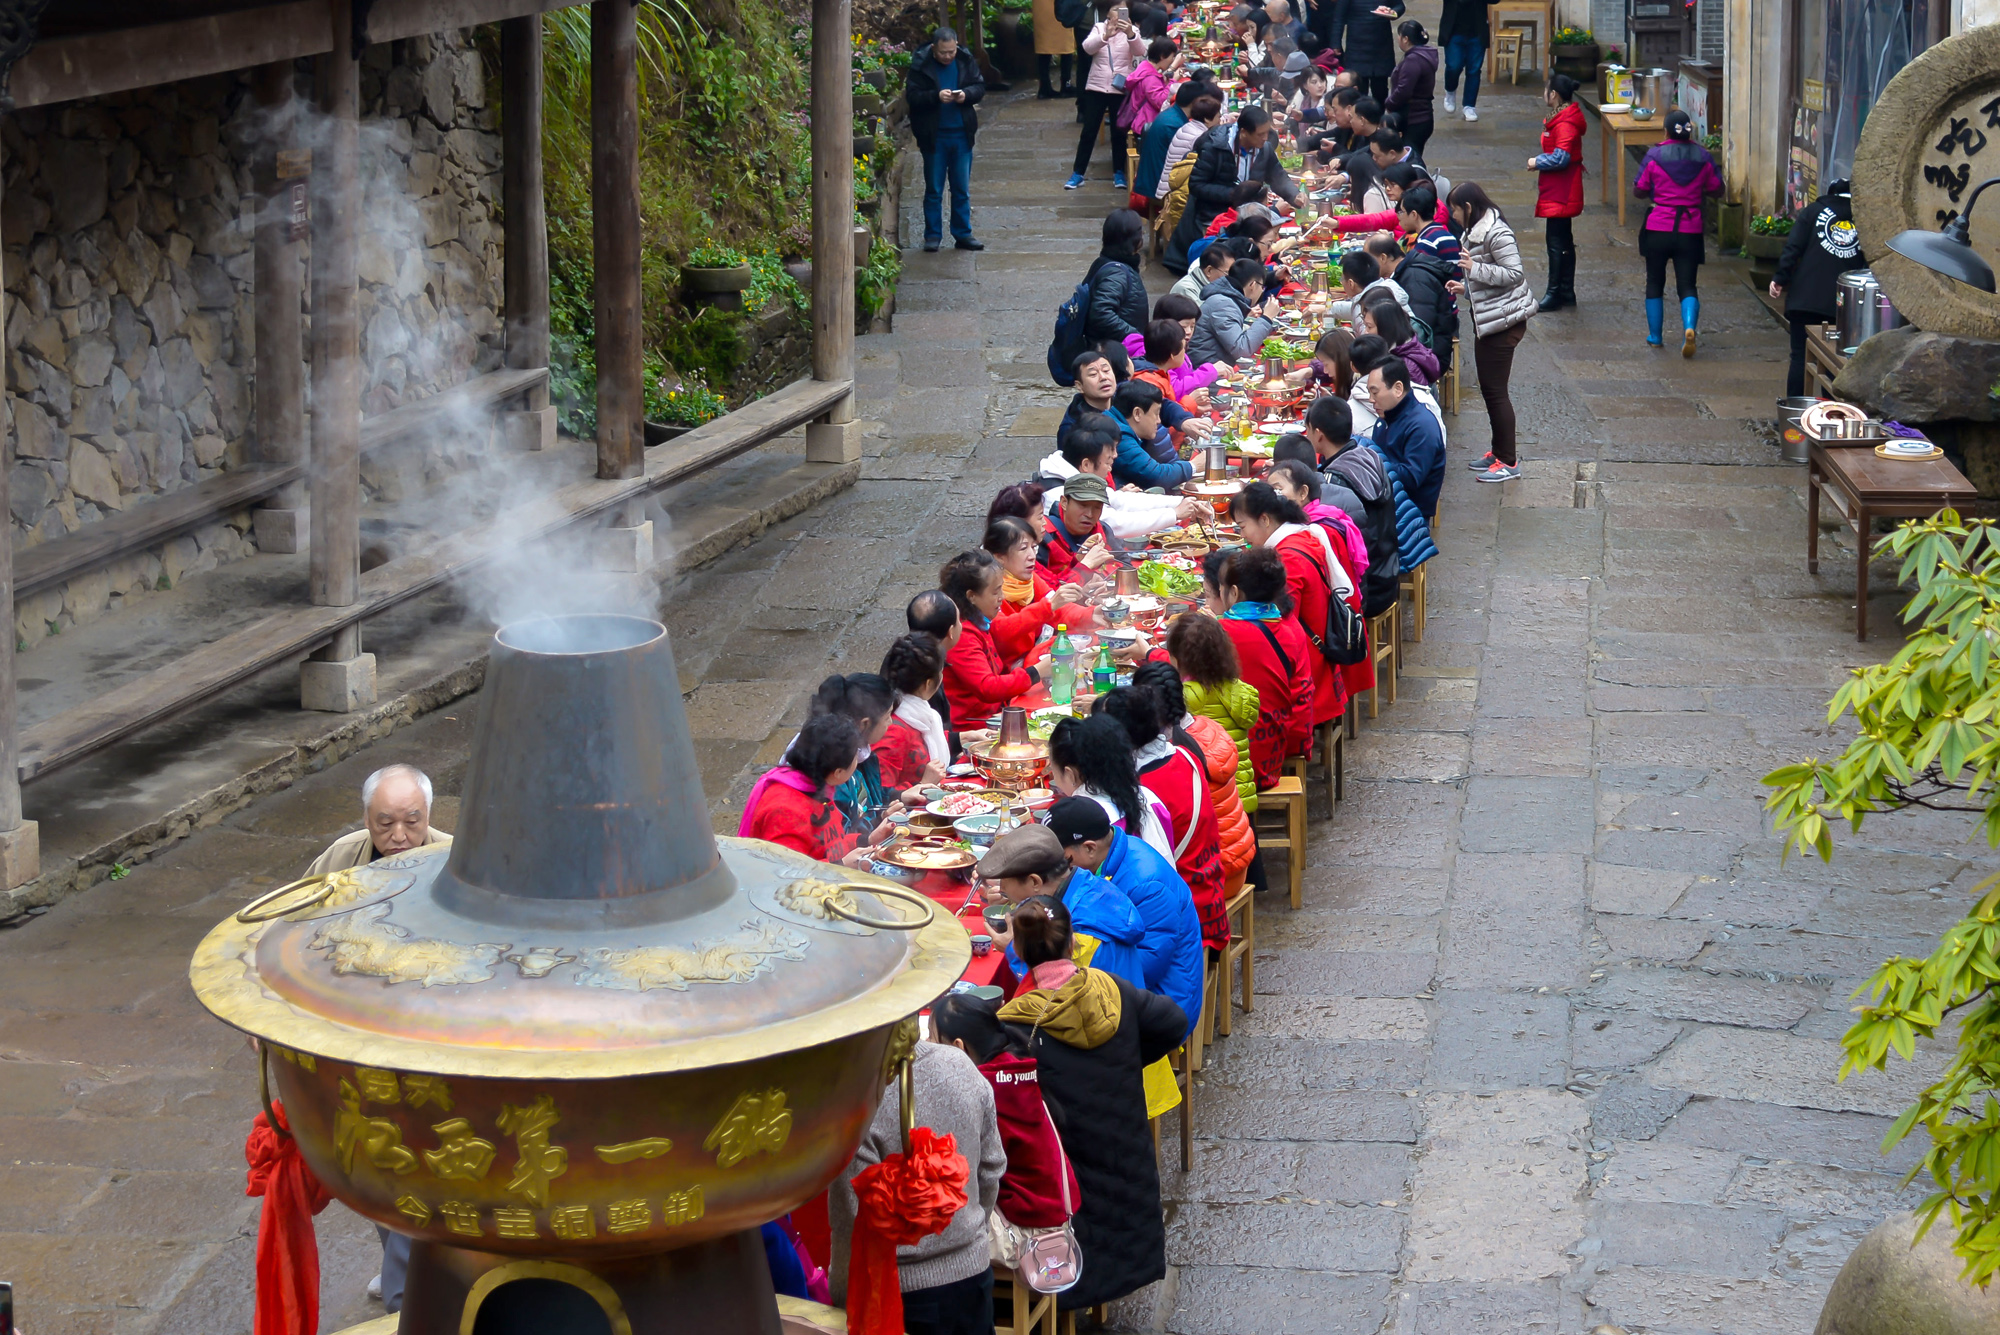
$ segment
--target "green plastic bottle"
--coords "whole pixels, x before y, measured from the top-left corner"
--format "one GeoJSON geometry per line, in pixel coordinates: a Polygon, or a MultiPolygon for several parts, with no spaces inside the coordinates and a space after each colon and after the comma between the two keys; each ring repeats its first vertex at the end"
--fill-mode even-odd
{"type": "Polygon", "coordinates": [[[1072,642],[1067,635],[1066,624],[1060,622],[1051,646],[1052,668],[1050,683],[1051,700],[1057,704],[1070,704],[1074,697],[1075,671],[1075,650],[1072,642]]]}
{"type": "Polygon", "coordinates": [[[1108,644],[1100,642],[1098,654],[1092,669],[1092,688],[1094,693],[1101,695],[1113,689],[1116,681],[1116,668],[1111,656],[1108,644]]]}

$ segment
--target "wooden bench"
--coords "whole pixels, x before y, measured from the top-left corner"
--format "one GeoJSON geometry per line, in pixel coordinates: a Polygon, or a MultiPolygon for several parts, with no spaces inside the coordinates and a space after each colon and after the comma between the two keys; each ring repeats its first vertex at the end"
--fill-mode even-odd
{"type": "Polygon", "coordinates": [[[1407,639],[1413,643],[1421,643],[1427,626],[1427,563],[1401,574],[1399,578],[1399,592],[1411,607],[1411,629],[1407,639]]]}
{"type": "Polygon", "coordinates": [[[1056,1335],[1057,1326],[1056,1295],[1039,1293],[1029,1287],[1019,1272],[995,1262],[992,1267],[993,1297],[997,1317],[998,1309],[1005,1308],[1009,1313],[1004,1325],[996,1319],[995,1332],[1005,1331],[1012,1335],[1056,1335]]]}
{"type": "Polygon", "coordinates": [[[87,755],[208,699],[269,668],[291,661],[329,642],[336,633],[543,537],[620,508],[731,459],[823,414],[851,392],[851,382],[804,379],[648,452],[643,476],[621,480],[588,479],[361,574],[357,600],[346,607],[302,606],[280,611],[206,645],[158,671],[110,690],[91,702],[22,730],[17,770],[23,783],[87,755]]]}
{"type": "Polygon", "coordinates": [[[1287,854],[1290,904],[1295,911],[1302,906],[1302,877],[1306,855],[1307,833],[1304,790],[1298,778],[1289,775],[1278,778],[1271,788],[1258,792],[1257,835],[1260,848],[1265,851],[1283,851],[1287,854]],[[1276,816],[1276,822],[1264,820],[1268,816],[1276,816]]]}
{"type": "Polygon", "coordinates": [[[1400,604],[1396,603],[1368,620],[1368,640],[1376,674],[1376,686],[1370,691],[1369,718],[1378,718],[1384,688],[1388,693],[1388,703],[1393,705],[1397,698],[1397,677],[1400,671],[1401,617],[1400,604]]]}
{"type": "Polygon", "coordinates": [[[1257,887],[1247,882],[1225,902],[1225,915],[1230,925],[1230,941],[1221,955],[1219,989],[1215,1017],[1216,1033],[1226,1038],[1232,1031],[1232,978],[1240,978],[1241,1006],[1247,1015],[1254,1009],[1255,892],[1257,887]]]}
{"type": "Polygon", "coordinates": [[[386,446],[422,435],[433,435],[447,430],[470,415],[489,413],[510,398],[545,392],[549,376],[547,368],[506,368],[476,375],[448,390],[363,419],[360,430],[360,452],[365,456],[386,446]]]}
{"type": "Polygon", "coordinates": [[[304,476],[303,466],[246,465],[183,489],[146,500],[63,537],[14,552],[14,598],[19,599],[180,535],[257,502],[304,476]]]}

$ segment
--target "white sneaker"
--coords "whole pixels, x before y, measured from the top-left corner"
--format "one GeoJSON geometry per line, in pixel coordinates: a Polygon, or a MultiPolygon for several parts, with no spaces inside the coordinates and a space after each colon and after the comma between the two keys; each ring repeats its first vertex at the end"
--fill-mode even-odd
{"type": "Polygon", "coordinates": [[[1456,95],[1454,91],[1447,90],[1444,94],[1444,108],[1447,113],[1457,110],[1456,95]]]}
{"type": "Polygon", "coordinates": [[[382,1295],[382,1278],[379,1273],[367,1282],[366,1293],[369,1298],[379,1300],[382,1295]]]}
{"type": "Polygon", "coordinates": [[[1466,106],[1463,112],[1464,119],[1469,122],[1478,122],[1479,116],[1476,107],[1470,106],[1466,106]]]}

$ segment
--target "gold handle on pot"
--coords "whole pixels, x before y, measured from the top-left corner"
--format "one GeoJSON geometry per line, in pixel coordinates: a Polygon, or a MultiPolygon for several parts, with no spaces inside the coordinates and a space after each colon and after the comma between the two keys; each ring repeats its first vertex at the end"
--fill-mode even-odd
{"type": "Polygon", "coordinates": [[[912,1153],[913,1132],[915,1128],[914,1100],[914,1054],[904,1058],[900,1064],[898,1075],[900,1100],[902,1149],[906,1159],[912,1153]]]}
{"type": "Polygon", "coordinates": [[[285,1140],[292,1139],[291,1133],[280,1121],[271,1099],[269,1083],[269,1059],[268,1044],[260,1040],[255,1041],[259,1057],[259,1096],[268,1124],[276,1135],[285,1140]]]}
{"type": "Polygon", "coordinates": [[[928,896],[900,887],[848,880],[835,883],[840,890],[859,890],[879,897],[906,900],[923,910],[923,916],[915,920],[870,918],[844,907],[837,896],[828,896],[823,903],[827,911],[855,924],[876,929],[915,931],[930,925],[935,920],[937,905],[928,896]]]}
{"type": "Polygon", "coordinates": [[[317,906],[330,897],[337,887],[341,872],[330,872],[312,875],[296,880],[258,897],[235,914],[237,920],[244,923],[260,923],[317,906]],[[288,893],[312,887],[314,892],[302,901],[273,910],[266,911],[266,906],[288,893]]]}

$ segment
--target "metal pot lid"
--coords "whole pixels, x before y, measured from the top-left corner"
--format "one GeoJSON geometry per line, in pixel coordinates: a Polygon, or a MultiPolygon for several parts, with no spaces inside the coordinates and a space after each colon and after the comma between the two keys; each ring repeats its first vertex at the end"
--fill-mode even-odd
{"type": "Polygon", "coordinates": [[[636,618],[566,618],[496,635],[454,844],[428,846],[270,895],[217,927],[196,952],[191,977],[200,1000],[223,1021],[282,1045],[332,1058],[448,1074],[594,1077],[676,1070],[757,1059],[889,1023],[918,1011],[957,980],[971,955],[965,930],[923,896],[883,879],[811,860],[774,844],[712,835],[665,628],[636,618]]]}

